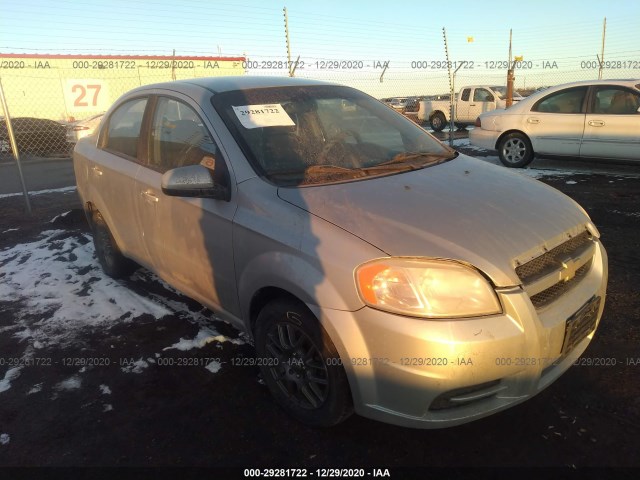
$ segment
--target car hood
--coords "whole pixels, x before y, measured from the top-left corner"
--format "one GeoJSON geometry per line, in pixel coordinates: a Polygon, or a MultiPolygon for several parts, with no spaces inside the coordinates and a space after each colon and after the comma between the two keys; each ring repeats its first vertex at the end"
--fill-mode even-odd
{"type": "Polygon", "coordinates": [[[559,243],[565,233],[578,234],[590,223],[588,216],[574,201],[557,190],[530,178],[461,154],[457,159],[420,170],[366,180],[328,185],[293,188],[282,187],[277,190],[280,198],[355,235],[391,256],[450,258],[470,263],[488,275],[497,287],[517,285],[521,282],[515,273],[516,261],[525,261],[553,247],[549,242],[559,243]]]}

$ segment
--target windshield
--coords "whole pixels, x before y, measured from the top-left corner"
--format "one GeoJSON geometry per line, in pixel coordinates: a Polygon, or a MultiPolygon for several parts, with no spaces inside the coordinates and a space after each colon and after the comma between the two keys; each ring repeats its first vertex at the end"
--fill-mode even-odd
{"type": "Polygon", "coordinates": [[[233,91],[215,94],[212,99],[213,104],[258,174],[279,186],[294,185],[309,185],[356,180],[422,168],[454,158],[457,154],[400,114],[396,113],[374,98],[349,87],[320,85],[265,88],[233,91]]]}
{"type": "MultiPolygon", "coordinates": [[[[500,99],[505,99],[507,95],[507,87],[499,86],[493,86],[492,89],[497,95],[500,99]]],[[[523,96],[519,93],[519,92],[514,89],[513,92],[513,98],[519,98],[523,96]]]]}

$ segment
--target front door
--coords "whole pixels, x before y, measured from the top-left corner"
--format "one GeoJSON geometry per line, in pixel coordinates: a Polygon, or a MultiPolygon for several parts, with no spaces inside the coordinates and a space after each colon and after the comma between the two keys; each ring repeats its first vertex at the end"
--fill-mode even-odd
{"type": "Polygon", "coordinates": [[[480,114],[490,111],[495,110],[495,106],[496,104],[494,95],[486,88],[474,88],[473,96],[469,104],[468,110],[463,118],[461,115],[458,119],[463,122],[473,123],[480,114]]]}
{"type": "Polygon", "coordinates": [[[565,89],[552,93],[535,103],[525,119],[527,131],[532,142],[533,148],[536,153],[545,154],[579,156],[585,121],[585,102],[588,86],[565,89]]]}
{"type": "Polygon", "coordinates": [[[235,197],[228,201],[205,198],[194,198],[167,196],[161,190],[162,175],[173,168],[199,164],[211,169],[227,169],[225,161],[217,148],[214,140],[202,118],[186,100],[160,96],[157,100],[150,128],[148,168],[142,168],[137,178],[137,189],[139,197],[139,220],[142,227],[144,241],[156,271],[165,279],[181,291],[205,304],[239,316],[239,308],[235,280],[235,271],[232,252],[232,221],[236,210],[235,197]]]}

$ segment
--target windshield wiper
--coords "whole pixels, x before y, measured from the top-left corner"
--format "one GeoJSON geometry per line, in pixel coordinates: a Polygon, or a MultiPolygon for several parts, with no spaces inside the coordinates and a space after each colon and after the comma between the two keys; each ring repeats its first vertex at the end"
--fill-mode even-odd
{"type": "Polygon", "coordinates": [[[362,169],[356,168],[350,168],[336,165],[326,164],[321,164],[319,165],[313,165],[307,168],[304,173],[306,177],[308,174],[309,176],[327,174],[342,174],[353,177],[360,177],[365,175],[362,169]]]}
{"type": "Polygon", "coordinates": [[[381,169],[390,167],[394,168],[398,166],[404,166],[410,169],[422,168],[428,165],[440,163],[453,158],[457,156],[457,152],[452,156],[446,156],[423,152],[408,152],[402,153],[396,155],[390,160],[374,166],[368,167],[368,169],[381,169]],[[410,163],[405,163],[422,158],[427,159],[427,162],[421,162],[417,165],[410,163]]]}

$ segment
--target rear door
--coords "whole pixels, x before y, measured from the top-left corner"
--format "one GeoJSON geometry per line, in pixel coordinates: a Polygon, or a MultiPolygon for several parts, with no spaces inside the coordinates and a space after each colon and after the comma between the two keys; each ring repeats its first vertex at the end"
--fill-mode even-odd
{"type": "Polygon", "coordinates": [[[640,160],[640,111],[640,94],[626,87],[611,85],[592,87],[592,93],[587,114],[583,139],[580,149],[580,156],[602,158],[633,159],[640,160]]]}
{"type": "Polygon", "coordinates": [[[232,222],[236,207],[235,195],[228,201],[205,198],[194,198],[167,196],[161,190],[162,174],[174,168],[200,164],[209,169],[216,175],[231,175],[210,128],[203,120],[204,116],[197,106],[187,97],[172,92],[172,96],[157,96],[150,123],[148,145],[148,164],[139,171],[136,180],[136,190],[138,197],[138,209],[137,214],[143,236],[143,241],[154,269],[159,275],[181,291],[205,304],[221,308],[239,316],[238,300],[235,283],[235,272],[232,250],[232,222]]]}
{"type": "Polygon", "coordinates": [[[107,223],[119,247],[125,255],[139,262],[145,262],[146,256],[136,223],[134,207],[135,203],[135,178],[141,166],[141,135],[148,98],[144,96],[126,101],[111,113],[101,132],[95,156],[88,160],[88,182],[92,190],[89,196],[107,223]]]}

